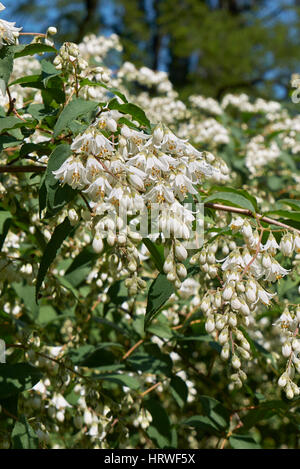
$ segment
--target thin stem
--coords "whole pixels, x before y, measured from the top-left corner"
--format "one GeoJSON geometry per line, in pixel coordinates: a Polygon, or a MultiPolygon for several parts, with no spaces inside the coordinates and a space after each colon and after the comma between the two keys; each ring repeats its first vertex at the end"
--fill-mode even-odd
{"type": "Polygon", "coordinates": [[[46,168],[45,166],[36,166],[34,165],[18,166],[0,165],[0,173],[24,173],[28,172],[39,173],[43,172],[47,169],[46,168]]]}
{"type": "Polygon", "coordinates": [[[88,209],[90,213],[93,213],[93,211],[88,202],[88,201],[84,195],[81,192],[79,193],[84,202],[88,209]]]}
{"type": "Polygon", "coordinates": [[[261,227],[261,232],[259,238],[255,253],[253,257],[250,262],[246,265],[241,275],[241,279],[243,278],[245,274],[249,269],[250,267],[257,257],[260,251],[262,238],[264,231],[263,227],[262,229],[261,227]]]}
{"type": "Polygon", "coordinates": [[[141,392],[141,397],[143,397],[155,389],[160,385],[163,383],[161,381],[157,383],[152,386],[142,393],[141,392]]]}
{"type": "Polygon", "coordinates": [[[43,33],[39,33],[25,32],[21,32],[20,31],[19,36],[23,35],[24,36],[32,36],[45,37],[46,39],[47,35],[43,33]]]}
{"type": "Polygon", "coordinates": [[[211,209],[241,214],[258,220],[265,223],[274,225],[279,226],[285,229],[294,231],[298,233],[300,233],[300,231],[293,227],[273,219],[260,214],[258,214],[254,215],[250,210],[240,208],[213,203],[205,203],[204,206],[211,209]]]}
{"type": "Polygon", "coordinates": [[[140,340],[129,349],[131,350],[129,350],[123,355],[122,360],[124,360],[128,358],[134,351],[135,350],[144,342],[144,339],[142,339],[140,340]]]}

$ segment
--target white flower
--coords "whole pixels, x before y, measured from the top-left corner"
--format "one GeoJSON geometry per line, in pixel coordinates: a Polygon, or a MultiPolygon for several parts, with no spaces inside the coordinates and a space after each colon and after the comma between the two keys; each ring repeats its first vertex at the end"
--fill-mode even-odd
{"type": "Polygon", "coordinates": [[[197,182],[201,181],[202,176],[204,175],[208,177],[211,177],[213,173],[213,167],[207,163],[202,159],[201,160],[197,159],[190,159],[189,157],[186,164],[187,168],[187,172],[189,176],[193,181],[197,182]]]}
{"type": "Polygon", "coordinates": [[[181,173],[178,174],[170,177],[170,181],[174,188],[174,192],[175,194],[179,199],[179,200],[183,201],[186,196],[187,193],[196,194],[197,194],[197,192],[193,186],[192,182],[188,177],[181,173]]]}
{"type": "Polygon", "coordinates": [[[71,156],[65,161],[59,169],[53,172],[54,177],[60,180],[60,182],[69,184],[73,189],[82,189],[89,183],[86,177],[86,172],[85,168],[80,160],[71,156]]]}
{"type": "Polygon", "coordinates": [[[230,282],[225,288],[222,295],[223,299],[226,301],[230,300],[234,292],[234,283],[232,282],[230,282]]]}
{"type": "Polygon", "coordinates": [[[104,175],[97,177],[97,179],[92,183],[91,183],[87,189],[83,190],[83,192],[88,194],[91,199],[96,201],[99,198],[103,198],[105,194],[109,193],[112,189],[112,188],[107,179],[108,178],[104,175]]]}
{"type": "Polygon", "coordinates": [[[234,217],[229,225],[230,229],[234,231],[240,230],[243,227],[244,223],[244,219],[240,217],[234,217]]]}
{"type": "Polygon", "coordinates": [[[282,347],[282,355],[287,358],[288,357],[290,356],[292,352],[292,348],[290,342],[285,342],[282,347]]]}
{"type": "Polygon", "coordinates": [[[288,309],[285,309],[278,319],[273,323],[273,327],[274,326],[280,327],[283,330],[291,331],[295,330],[298,324],[297,316],[296,319],[295,317],[294,319],[288,309]]]}
{"type": "Polygon", "coordinates": [[[270,301],[270,299],[276,295],[268,292],[263,289],[264,288],[259,287],[258,290],[258,298],[263,304],[268,305],[269,305],[270,301]]]}
{"type": "MultiPolygon", "coordinates": [[[[14,26],[16,22],[10,22],[0,19],[0,48],[8,44],[14,44],[19,35],[19,31],[23,29],[21,28],[17,28],[14,26]]],[[[0,11],[4,10],[5,6],[1,3],[0,4],[0,11]]]]}
{"type": "Polygon", "coordinates": [[[99,128],[103,128],[107,127],[111,132],[116,132],[117,130],[117,122],[120,117],[122,117],[122,115],[119,111],[115,110],[112,110],[101,113],[100,117],[97,119],[94,125],[95,126],[99,128]]]}
{"type": "Polygon", "coordinates": [[[172,204],[175,200],[172,189],[171,190],[170,186],[165,183],[161,182],[153,187],[145,196],[146,200],[157,203],[167,202],[172,204]]]}
{"type": "Polygon", "coordinates": [[[127,166],[126,169],[128,176],[128,178],[129,182],[139,190],[143,191],[144,189],[144,182],[143,180],[145,179],[146,175],[144,172],[137,168],[133,166],[127,166]]]}
{"type": "Polygon", "coordinates": [[[215,327],[215,325],[214,316],[210,315],[209,315],[205,323],[205,329],[207,333],[210,333],[214,331],[215,327]]]}
{"type": "Polygon", "coordinates": [[[281,278],[289,273],[289,270],[286,269],[281,266],[276,260],[272,258],[271,266],[269,270],[265,274],[265,280],[272,282],[274,282],[277,280],[281,279],[281,278]]]}
{"type": "Polygon", "coordinates": [[[223,262],[222,266],[222,270],[226,270],[234,268],[236,266],[246,267],[245,266],[245,262],[238,249],[237,249],[233,251],[224,259],[219,261],[219,262],[223,262]]]}
{"type": "Polygon", "coordinates": [[[86,176],[89,181],[93,182],[98,175],[103,173],[103,168],[100,162],[93,156],[89,156],[87,160],[86,167],[86,176]]]}
{"type": "Polygon", "coordinates": [[[121,135],[125,137],[127,140],[128,150],[128,154],[135,154],[142,149],[143,146],[145,142],[144,141],[149,139],[150,135],[144,133],[144,132],[131,129],[126,125],[124,124],[122,127],[121,131],[121,135]]]}
{"type": "Polygon", "coordinates": [[[274,237],[272,233],[271,232],[266,243],[262,248],[263,251],[270,251],[271,254],[275,255],[277,250],[278,248],[279,250],[279,246],[274,237]]]}
{"type": "Polygon", "coordinates": [[[88,130],[84,133],[76,137],[73,142],[71,146],[71,150],[78,152],[82,152],[87,154],[91,154],[97,156],[105,156],[113,152],[114,150],[113,144],[106,138],[103,134],[88,130]]]}
{"type": "Polygon", "coordinates": [[[280,249],[283,254],[283,255],[288,257],[292,255],[294,243],[293,237],[290,233],[285,235],[281,238],[280,245],[280,249]]]}
{"type": "Polygon", "coordinates": [[[167,171],[169,168],[169,161],[174,159],[162,153],[160,157],[156,155],[148,150],[143,150],[136,155],[130,158],[129,162],[140,168],[142,168],[147,174],[151,173],[155,176],[155,171],[167,171]],[[153,172],[154,169],[154,174],[153,172]]]}

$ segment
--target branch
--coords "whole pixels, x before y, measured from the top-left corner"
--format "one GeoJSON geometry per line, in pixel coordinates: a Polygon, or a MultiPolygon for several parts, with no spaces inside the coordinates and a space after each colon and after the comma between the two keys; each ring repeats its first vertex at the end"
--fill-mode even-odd
{"type": "Polygon", "coordinates": [[[254,215],[250,210],[240,208],[213,203],[204,203],[204,206],[211,209],[229,212],[234,213],[236,213],[247,216],[254,219],[258,219],[263,222],[274,225],[279,226],[285,229],[294,231],[300,234],[300,230],[297,229],[291,226],[278,221],[268,217],[258,214],[254,215]]]}
{"type": "Polygon", "coordinates": [[[20,166],[0,165],[0,173],[22,173],[31,172],[40,173],[45,171],[47,167],[43,166],[38,166],[32,165],[20,166]]]}

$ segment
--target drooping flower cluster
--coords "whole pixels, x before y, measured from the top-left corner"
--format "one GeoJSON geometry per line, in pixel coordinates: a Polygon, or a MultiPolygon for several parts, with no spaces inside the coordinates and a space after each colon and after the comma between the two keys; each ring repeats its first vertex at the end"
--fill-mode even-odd
{"type": "MultiPolygon", "coordinates": [[[[16,22],[10,22],[0,19],[0,48],[1,48],[6,45],[16,43],[17,39],[19,36],[19,31],[23,29],[22,28],[18,28],[14,26],[16,22]]],[[[4,10],[5,6],[1,3],[0,4],[0,11],[4,10]]]]}
{"type": "MultiPolygon", "coordinates": [[[[133,224],[121,219],[123,210],[126,217],[137,212],[141,213],[148,207],[163,208],[159,214],[156,231],[149,233],[155,240],[159,235],[163,240],[168,239],[190,239],[194,217],[191,211],[181,204],[189,193],[196,194],[196,186],[206,179],[217,179],[227,174],[227,167],[211,154],[204,152],[200,152],[187,142],[179,138],[162,124],[157,125],[150,134],[130,128],[125,124],[121,125],[119,135],[112,134],[110,139],[105,136],[102,129],[112,132],[116,132],[121,114],[116,111],[104,111],[86,131],[75,138],[71,146],[73,153],[53,174],[63,184],[67,183],[74,189],[81,190],[91,201],[93,209],[92,225],[94,233],[93,247],[98,253],[103,250],[105,237],[110,246],[126,244],[128,236],[138,240],[142,238],[134,229],[133,224]],[[118,217],[111,216],[118,211],[118,217]]],[[[165,269],[169,279],[178,282],[186,276],[186,271],[183,265],[175,274],[173,262],[166,262],[165,269]]],[[[178,260],[185,260],[187,256],[186,250],[177,240],[174,249],[178,260]]],[[[136,271],[136,266],[133,258],[131,271],[136,271]]]]}

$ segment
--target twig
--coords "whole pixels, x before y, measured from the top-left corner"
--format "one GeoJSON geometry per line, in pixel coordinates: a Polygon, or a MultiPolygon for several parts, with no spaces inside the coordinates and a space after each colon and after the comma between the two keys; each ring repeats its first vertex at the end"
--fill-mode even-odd
{"type": "Polygon", "coordinates": [[[0,165],[0,173],[20,173],[33,172],[40,173],[45,171],[47,167],[43,166],[36,166],[34,165],[18,166],[0,165]]]}
{"type": "Polygon", "coordinates": [[[260,214],[258,214],[254,215],[250,210],[240,208],[213,203],[204,203],[204,206],[211,209],[241,214],[247,216],[251,218],[257,219],[268,224],[276,225],[288,230],[292,230],[300,234],[300,230],[297,229],[291,226],[278,221],[260,214]]]}
{"type": "Polygon", "coordinates": [[[46,39],[47,35],[43,33],[39,33],[25,32],[21,32],[20,31],[19,36],[21,35],[26,36],[32,36],[45,37],[46,39]]]}
{"type": "Polygon", "coordinates": [[[245,267],[241,275],[241,279],[243,278],[245,274],[249,269],[250,267],[257,257],[260,251],[262,238],[264,231],[263,227],[262,229],[261,227],[261,232],[259,238],[255,253],[253,257],[250,261],[245,267]]]}
{"type": "Polygon", "coordinates": [[[93,211],[88,202],[85,196],[80,192],[79,193],[80,195],[88,209],[91,214],[93,211]]]}
{"type": "Polygon", "coordinates": [[[143,397],[155,389],[160,385],[163,383],[160,381],[149,388],[141,394],[141,397],[143,397]]]}
{"type": "Polygon", "coordinates": [[[144,342],[144,339],[142,339],[140,340],[129,349],[131,350],[129,350],[123,355],[122,360],[124,360],[128,358],[133,352],[137,348],[144,342]]]}

